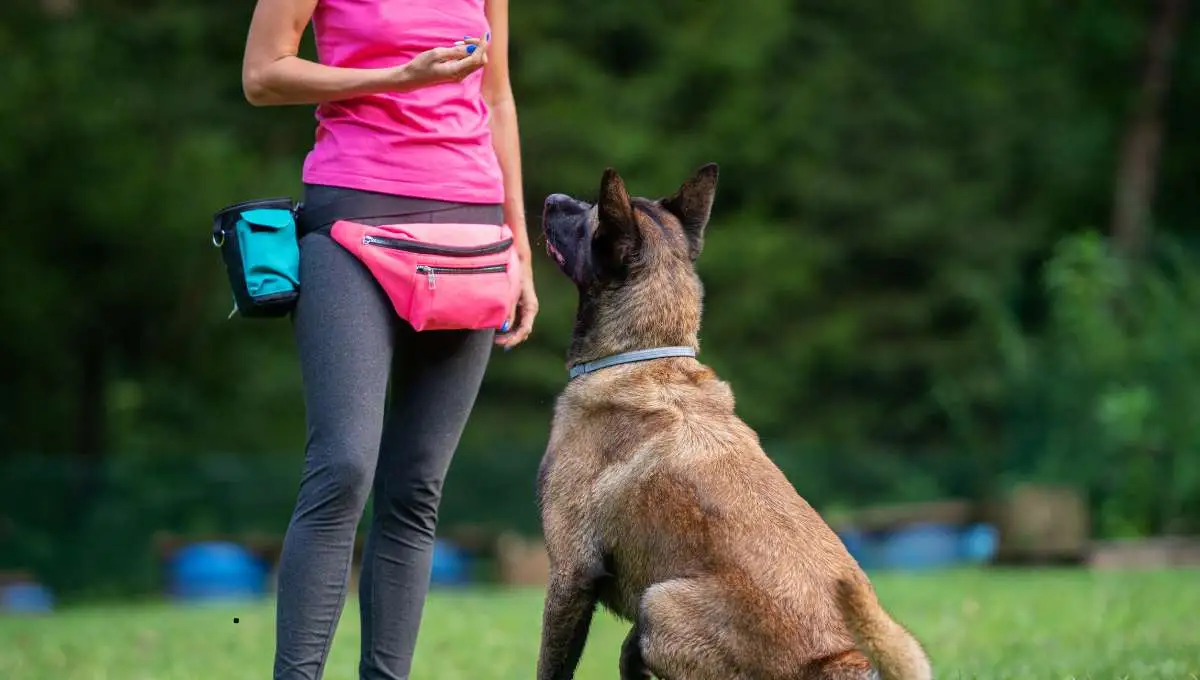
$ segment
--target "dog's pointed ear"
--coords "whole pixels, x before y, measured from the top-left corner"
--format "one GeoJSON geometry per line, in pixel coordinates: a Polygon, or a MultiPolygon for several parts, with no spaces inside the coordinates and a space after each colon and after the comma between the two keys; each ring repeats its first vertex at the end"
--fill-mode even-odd
{"type": "Polygon", "coordinates": [[[598,222],[594,236],[594,245],[602,252],[602,256],[614,263],[625,263],[636,249],[638,244],[639,234],[630,198],[623,181],[617,172],[611,167],[606,169],[602,177],[598,202],[598,222]]]}
{"type": "Polygon", "coordinates": [[[689,251],[692,261],[697,259],[702,249],[704,232],[708,222],[714,201],[718,179],[718,164],[710,163],[698,169],[692,177],[685,181],[675,194],[662,200],[661,205],[680,220],[689,244],[689,251]]]}
{"type": "Polygon", "coordinates": [[[631,201],[624,183],[615,169],[608,167],[602,175],[598,205],[601,224],[608,223],[612,226],[627,227],[634,219],[631,201]]]}

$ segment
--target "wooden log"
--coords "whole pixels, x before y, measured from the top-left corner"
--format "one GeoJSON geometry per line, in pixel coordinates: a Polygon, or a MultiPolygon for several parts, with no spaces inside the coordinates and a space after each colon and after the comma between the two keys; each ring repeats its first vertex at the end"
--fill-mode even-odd
{"type": "Polygon", "coordinates": [[[496,557],[498,576],[501,583],[511,586],[536,586],[543,587],[547,584],[549,576],[549,560],[544,541],[537,539],[525,538],[513,532],[505,532],[498,537],[496,545],[496,557]]]}
{"type": "MultiPolygon", "coordinates": [[[[210,532],[184,535],[161,531],[155,533],[152,540],[160,560],[168,560],[177,551],[187,545],[205,542],[225,542],[239,545],[258,558],[272,565],[277,562],[282,550],[284,537],[276,534],[258,533],[235,534],[210,532]]],[[[366,538],[360,535],[355,538],[354,549],[354,560],[360,560],[366,538]]]]}
{"type": "Polygon", "coordinates": [[[0,572],[0,588],[21,584],[27,584],[38,583],[32,572],[21,570],[5,570],[0,572]]]}
{"type": "Polygon", "coordinates": [[[1080,564],[1086,557],[1090,543],[1090,519],[1088,509],[1082,494],[1072,487],[1031,484],[1024,484],[1015,487],[988,507],[986,513],[998,532],[996,563],[1016,565],[1053,564],[1080,564]]]}
{"type": "Polygon", "coordinates": [[[1091,546],[1087,561],[1088,567],[1099,570],[1156,569],[1173,568],[1200,568],[1200,537],[1160,537],[1141,539],[1126,539],[1094,542],[1091,546]]]}
{"type": "Polygon", "coordinates": [[[973,503],[960,499],[946,499],[937,501],[893,504],[872,506],[848,513],[839,519],[833,521],[836,529],[847,529],[852,528],[868,533],[893,531],[902,527],[920,523],[930,523],[945,524],[952,526],[963,526],[973,521],[975,513],[973,503]]]}

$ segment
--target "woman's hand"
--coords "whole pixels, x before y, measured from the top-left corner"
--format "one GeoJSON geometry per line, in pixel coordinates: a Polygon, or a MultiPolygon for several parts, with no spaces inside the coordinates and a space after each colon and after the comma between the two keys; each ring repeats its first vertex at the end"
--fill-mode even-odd
{"type": "Polygon", "coordinates": [[[487,39],[465,38],[453,46],[434,48],[421,53],[395,71],[399,89],[413,89],[441,83],[460,81],[486,65],[488,44],[487,39]]]}
{"type": "Polygon", "coordinates": [[[538,302],[534,286],[532,267],[531,261],[525,257],[521,277],[521,288],[517,304],[512,317],[506,323],[504,329],[497,334],[495,342],[507,351],[524,341],[531,333],[534,321],[538,311],[538,302]]]}

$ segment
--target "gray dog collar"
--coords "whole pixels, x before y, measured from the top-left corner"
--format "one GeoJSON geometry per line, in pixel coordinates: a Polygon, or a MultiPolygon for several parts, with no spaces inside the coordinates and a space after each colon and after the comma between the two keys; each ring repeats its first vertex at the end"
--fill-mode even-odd
{"type": "Polygon", "coordinates": [[[670,357],[696,357],[696,351],[690,347],[679,346],[677,347],[664,347],[639,350],[613,355],[589,362],[572,366],[569,371],[569,381],[580,376],[613,366],[670,357]]]}

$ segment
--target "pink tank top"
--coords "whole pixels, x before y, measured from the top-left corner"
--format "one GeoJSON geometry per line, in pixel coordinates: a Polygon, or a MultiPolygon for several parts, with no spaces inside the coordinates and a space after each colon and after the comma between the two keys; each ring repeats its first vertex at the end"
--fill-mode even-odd
{"type": "MultiPolygon", "coordinates": [[[[492,144],[488,109],[481,95],[482,69],[460,82],[432,85],[404,93],[384,93],[318,105],[315,143],[304,164],[303,181],[308,182],[411,197],[470,203],[502,203],[504,196],[502,175],[492,144]]],[[[369,68],[397,66],[432,47],[449,46],[466,36],[481,37],[490,31],[484,10],[485,0],[319,0],[312,19],[319,62],[331,66],[369,68]]]]}

